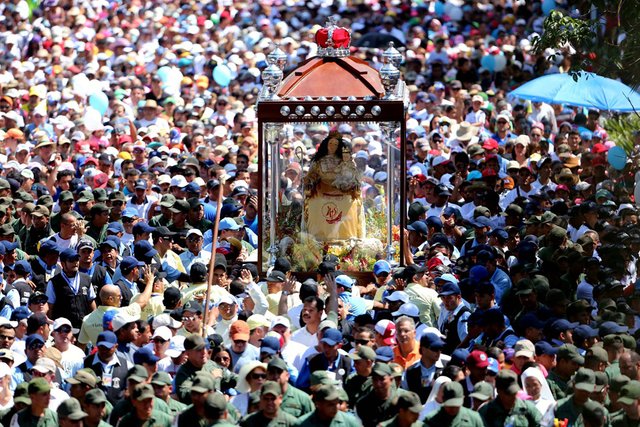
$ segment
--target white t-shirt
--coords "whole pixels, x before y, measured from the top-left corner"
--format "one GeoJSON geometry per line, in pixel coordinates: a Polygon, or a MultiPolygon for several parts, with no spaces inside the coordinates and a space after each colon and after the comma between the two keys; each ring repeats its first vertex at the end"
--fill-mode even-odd
{"type": "Polygon", "coordinates": [[[293,333],[290,340],[301,344],[308,348],[309,347],[315,347],[318,343],[318,339],[316,334],[314,332],[313,334],[308,331],[306,327],[299,329],[293,333]]]}
{"type": "Polygon", "coordinates": [[[70,248],[75,248],[79,240],[77,234],[75,234],[69,239],[63,239],[60,235],[60,233],[56,233],[55,235],[51,237],[51,240],[54,240],[60,249],[61,250],[67,249],[70,248]]]}

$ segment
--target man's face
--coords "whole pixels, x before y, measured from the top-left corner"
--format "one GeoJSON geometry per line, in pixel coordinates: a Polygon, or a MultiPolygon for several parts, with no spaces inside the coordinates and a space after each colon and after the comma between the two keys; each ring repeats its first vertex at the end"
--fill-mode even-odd
{"type": "Polygon", "coordinates": [[[282,396],[276,396],[270,393],[261,395],[259,409],[268,415],[273,415],[277,413],[279,409],[282,402],[282,396]]]}
{"type": "Polygon", "coordinates": [[[306,302],[303,304],[302,315],[302,319],[307,323],[315,321],[319,322],[321,314],[317,308],[315,302],[306,302]]]}
{"type": "Polygon", "coordinates": [[[337,414],[338,410],[339,401],[337,398],[336,400],[326,401],[316,401],[315,403],[318,414],[321,418],[327,420],[335,418],[337,414]]]}
{"type": "Polygon", "coordinates": [[[11,348],[15,341],[16,331],[12,328],[2,328],[0,331],[0,348],[7,349],[11,348]]]}
{"type": "Polygon", "coordinates": [[[36,341],[32,343],[25,349],[25,351],[28,359],[32,361],[34,361],[43,356],[43,351],[44,345],[41,341],[36,341]]]}
{"type": "Polygon", "coordinates": [[[146,398],[148,399],[138,400],[133,399],[132,401],[137,418],[141,420],[147,420],[151,417],[153,409],[154,403],[152,398],[146,398]]]}
{"type": "Polygon", "coordinates": [[[197,368],[201,368],[206,363],[207,359],[207,352],[205,348],[198,350],[194,349],[186,351],[187,360],[197,368]]]}
{"type": "Polygon", "coordinates": [[[220,315],[221,315],[223,319],[228,320],[232,319],[235,315],[237,310],[237,305],[235,304],[221,303],[219,306],[220,315]]]}
{"type": "Polygon", "coordinates": [[[392,377],[389,375],[385,376],[381,376],[374,373],[372,377],[372,382],[373,388],[376,394],[380,396],[386,396],[391,386],[392,382],[392,377]]]}
{"type": "Polygon", "coordinates": [[[53,332],[54,343],[58,346],[66,346],[71,343],[72,329],[69,325],[63,325],[53,332]]]}
{"type": "Polygon", "coordinates": [[[415,343],[415,336],[416,338],[415,328],[408,322],[401,322],[397,327],[397,332],[396,336],[397,338],[398,344],[410,344],[415,343]]]}
{"type": "Polygon", "coordinates": [[[86,418],[91,421],[97,423],[105,417],[106,413],[106,403],[97,404],[93,404],[85,402],[83,409],[88,415],[86,418]]]}
{"type": "Polygon", "coordinates": [[[193,253],[198,253],[202,250],[203,244],[203,238],[200,236],[196,234],[192,234],[186,239],[187,245],[188,250],[193,253]]]}
{"type": "Polygon", "coordinates": [[[79,259],[75,260],[71,260],[65,261],[63,263],[63,269],[66,275],[76,276],[74,275],[77,274],[79,267],[79,259]]]}

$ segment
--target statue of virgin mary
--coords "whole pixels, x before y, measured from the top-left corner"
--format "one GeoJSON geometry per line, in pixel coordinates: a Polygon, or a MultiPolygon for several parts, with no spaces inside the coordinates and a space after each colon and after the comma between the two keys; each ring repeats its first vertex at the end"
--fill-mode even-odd
{"type": "Polygon", "coordinates": [[[304,227],[305,231],[321,241],[346,240],[352,238],[362,238],[364,234],[364,222],[361,195],[361,176],[352,158],[350,145],[344,141],[339,133],[332,133],[319,144],[317,152],[311,161],[309,171],[304,179],[304,227]]]}

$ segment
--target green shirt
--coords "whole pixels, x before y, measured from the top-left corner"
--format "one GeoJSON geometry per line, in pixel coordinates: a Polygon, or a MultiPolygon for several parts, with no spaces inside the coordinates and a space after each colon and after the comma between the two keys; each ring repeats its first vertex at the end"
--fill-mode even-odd
{"type": "Polygon", "coordinates": [[[287,389],[282,398],[282,402],[280,407],[283,412],[287,413],[296,418],[300,418],[302,416],[314,411],[315,407],[312,400],[309,395],[296,388],[289,384],[288,383],[287,389]]]}
{"type": "Polygon", "coordinates": [[[640,420],[633,420],[628,417],[623,411],[622,413],[617,413],[615,417],[612,417],[611,422],[611,427],[636,427],[640,425],[640,420]]]}
{"type": "Polygon", "coordinates": [[[294,426],[299,419],[285,412],[281,408],[275,418],[271,419],[265,417],[261,411],[256,412],[248,415],[241,420],[239,424],[242,427],[287,427],[294,426]]]}
{"type": "Polygon", "coordinates": [[[169,415],[162,413],[158,413],[154,411],[149,419],[145,421],[138,419],[134,412],[130,412],[123,417],[116,425],[118,427],[171,427],[171,419],[169,415]]]}
{"type": "Polygon", "coordinates": [[[620,361],[616,360],[612,362],[605,369],[605,373],[608,377],[610,383],[614,377],[615,378],[621,375],[620,366],[619,367],[619,362],[620,361]]]}
{"type": "MultiPolygon", "coordinates": [[[[129,398],[125,398],[116,403],[111,412],[109,420],[112,425],[116,425],[119,420],[124,417],[124,415],[133,411],[134,407],[129,398]]],[[[170,412],[168,407],[166,403],[160,399],[154,396],[154,402],[153,413],[169,414],[170,412]]]]}
{"type": "Polygon", "coordinates": [[[505,409],[497,398],[480,408],[479,412],[484,422],[484,427],[504,427],[506,419],[509,419],[511,427],[527,427],[540,425],[542,416],[534,405],[529,401],[524,401],[517,398],[513,409],[509,410],[505,409]]]}
{"type": "Polygon", "coordinates": [[[203,218],[203,219],[196,223],[189,223],[192,227],[197,229],[201,231],[204,235],[204,233],[209,230],[212,230],[213,226],[213,222],[205,218],[203,218]]]}
{"type": "Polygon", "coordinates": [[[569,389],[568,383],[563,379],[552,369],[547,376],[547,381],[549,385],[551,391],[553,395],[556,400],[560,400],[566,396],[569,389]]]}
{"type": "Polygon", "coordinates": [[[362,427],[362,425],[355,417],[344,412],[338,411],[335,417],[331,421],[329,424],[319,418],[315,409],[313,413],[308,414],[298,421],[296,427],[336,427],[340,426],[351,427],[362,427]]]}
{"type": "Polygon", "coordinates": [[[347,380],[344,386],[344,389],[347,394],[349,398],[349,403],[350,407],[355,406],[359,399],[368,393],[372,390],[372,381],[370,377],[364,377],[356,373],[350,376],[347,380]]]}
{"type": "Polygon", "coordinates": [[[90,225],[86,231],[86,235],[92,238],[99,244],[105,240],[107,231],[107,224],[102,227],[98,227],[91,225],[90,225]]]}
{"type": "Polygon", "coordinates": [[[171,398],[168,398],[170,399],[166,402],[169,409],[169,412],[172,417],[174,417],[179,413],[186,409],[187,405],[176,400],[171,398]]]}
{"type": "Polygon", "coordinates": [[[483,427],[484,425],[482,418],[479,413],[465,407],[461,407],[459,413],[454,417],[452,417],[442,408],[429,414],[424,421],[423,425],[426,427],[442,427],[446,426],[451,427],[483,427]]]}
{"type": "Polygon", "coordinates": [[[168,227],[171,223],[171,219],[170,218],[166,218],[164,215],[160,214],[151,218],[150,222],[149,220],[149,225],[153,227],[157,227],[162,226],[168,227]]]}
{"type": "Polygon", "coordinates": [[[378,398],[373,390],[372,391],[363,396],[356,404],[356,412],[358,416],[362,421],[365,426],[372,426],[392,418],[398,413],[398,408],[392,403],[396,394],[398,393],[402,393],[402,390],[392,391],[389,399],[382,399],[378,398]]]}
{"type": "MultiPolygon", "coordinates": [[[[583,407],[576,404],[573,398],[574,396],[573,394],[569,394],[568,396],[562,399],[557,402],[557,406],[555,412],[555,418],[562,420],[567,419],[570,426],[574,424],[582,413],[583,407]]],[[[609,416],[608,412],[605,407],[606,420],[608,420],[609,416]]],[[[609,425],[608,421],[605,425],[609,425]]]]}
{"type": "Polygon", "coordinates": [[[11,422],[11,426],[28,427],[58,427],[58,421],[57,414],[49,409],[45,409],[44,413],[42,417],[35,417],[31,412],[30,407],[28,407],[15,414],[11,422]]]}

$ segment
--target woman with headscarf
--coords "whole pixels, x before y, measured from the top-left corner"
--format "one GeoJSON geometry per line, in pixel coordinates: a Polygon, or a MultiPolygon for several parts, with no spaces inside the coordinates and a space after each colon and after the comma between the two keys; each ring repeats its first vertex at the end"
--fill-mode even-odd
{"type": "Polygon", "coordinates": [[[442,399],[442,386],[447,383],[452,381],[449,377],[442,375],[435,380],[435,381],[432,389],[427,399],[419,416],[419,420],[424,420],[429,413],[436,411],[441,407],[442,399]]]}
{"type": "Polygon", "coordinates": [[[523,387],[542,416],[540,426],[545,427],[553,426],[556,402],[550,390],[550,388],[541,370],[537,367],[529,367],[522,373],[521,378],[523,387]]]}
{"type": "Polygon", "coordinates": [[[251,394],[260,390],[266,379],[267,365],[258,361],[252,361],[244,364],[239,373],[238,377],[239,377],[236,389],[239,394],[233,397],[230,402],[234,405],[243,416],[247,416],[251,400],[251,394]]]}

